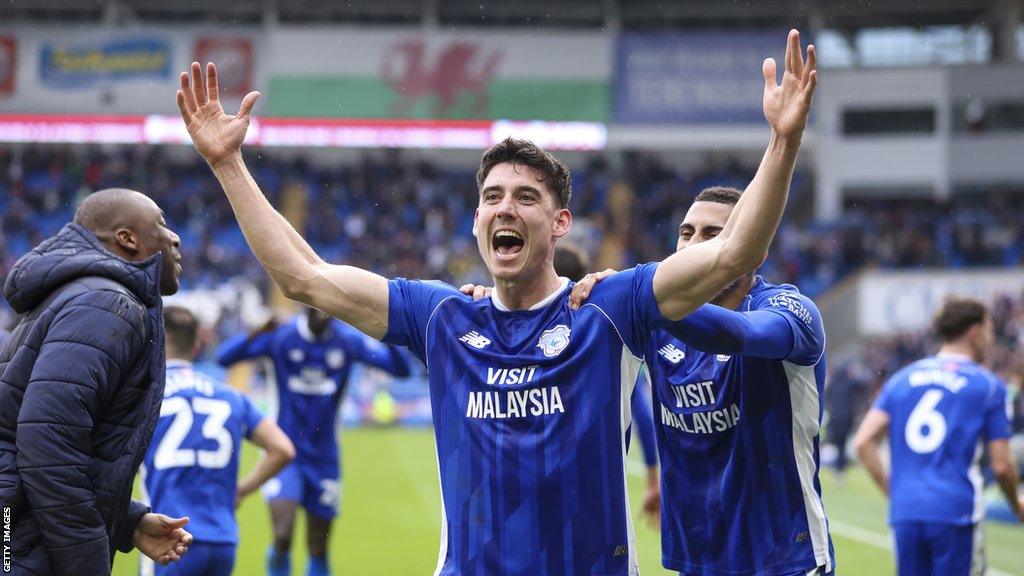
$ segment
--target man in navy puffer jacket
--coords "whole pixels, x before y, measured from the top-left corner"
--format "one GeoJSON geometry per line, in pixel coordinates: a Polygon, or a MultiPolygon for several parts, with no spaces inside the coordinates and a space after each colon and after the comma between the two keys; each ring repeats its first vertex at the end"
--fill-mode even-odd
{"type": "Polygon", "coordinates": [[[0,352],[0,498],[5,524],[10,521],[10,554],[0,558],[0,574],[108,576],[115,551],[128,552],[133,546],[160,563],[175,560],[186,551],[192,537],[182,527],[189,521],[152,513],[145,505],[131,499],[133,480],[158,420],[164,385],[164,359],[161,296],[177,292],[180,269],[179,237],[166,227],[161,209],[145,195],[125,189],[108,189],[87,197],[76,212],[75,221],[22,257],[9,272],[3,294],[20,318],[0,352]]]}

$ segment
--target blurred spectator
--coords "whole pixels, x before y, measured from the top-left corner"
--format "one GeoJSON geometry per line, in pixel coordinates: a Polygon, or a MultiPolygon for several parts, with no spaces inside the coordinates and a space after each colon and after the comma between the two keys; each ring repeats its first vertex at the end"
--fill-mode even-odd
{"type": "Polygon", "coordinates": [[[840,476],[844,473],[848,462],[846,447],[850,436],[853,432],[860,416],[866,409],[872,382],[871,376],[865,365],[854,362],[846,362],[831,373],[826,390],[826,408],[829,414],[826,441],[837,449],[833,467],[840,476]]]}
{"type": "MultiPolygon", "coordinates": [[[[315,164],[307,160],[261,155],[248,161],[272,202],[279,206],[291,188],[299,191],[305,203],[304,235],[325,260],[344,260],[387,276],[436,278],[456,284],[490,282],[479,258],[470,225],[477,194],[472,168],[450,168],[407,158],[399,151],[377,151],[343,164],[315,164]]],[[[182,279],[183,290],[213,290],[231,280],[254,286],[264,295],[269,281],[246,245],[225,197],[204,163],[192,155],[179,158],[170,147],[145,147],[49,146],[8,147],[0,151],[0,281],[17,255],[25,252],[67,222],[78,200],[89,191],[115,185],[146,189],[166,210],[168,223],[182,234],[185,263],[182,279]]],[[[810,219],[811,179],[795,174],[789,210],[762,273],[773,282],[793,282],[814,298],[838,281],[865,266],[890,267],[1013,265],[1024,262],[1024,221],[1019,212],[1019,194],[974,194],[946,203],[927,200],[876,200],[851,202],[838,222],[821,222],[810,219]]],[[[743,167],[726,157],[712,157],[695,170],[674,169],[649,154],[627,153],[623,167],[613,170],[604,156],[594,155],[574,172],[574,238],[596,256],[604,238],[621,239],[622,266],[658,259],[674,250],[682,210],[702,188],[712,184],[746,186],[754,167],[743,167]],[[614,184],[628,182],[628,199],[613,193],[614,184]]],[[[6,307],[0,305],[0,330],[11,320],[6,307]]],[[[1014,325],[1021,331],[1020,309],[1014,325]]]]}

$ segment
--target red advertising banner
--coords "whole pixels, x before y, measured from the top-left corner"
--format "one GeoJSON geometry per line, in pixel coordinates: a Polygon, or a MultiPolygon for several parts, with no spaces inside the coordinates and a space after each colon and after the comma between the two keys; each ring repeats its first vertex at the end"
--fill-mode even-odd
{"type": "Polygon", "coordinates": [[[0,36],[0,95],[9,95],[15,92],[15,81],[17,70],[17,41],[15,37],[9,36],[0,36]]]}
{"type": "Polygon", "coordinates": [[[195,60],[205,65],[206,62],[213,62],[217,65],[219,88],[222,96],[241,97],[252,90],[254,71],[254,52],[252,40],[246,37],[230,36],[223,37],[202,37],[197,40],[195,48],[195,60]]]}

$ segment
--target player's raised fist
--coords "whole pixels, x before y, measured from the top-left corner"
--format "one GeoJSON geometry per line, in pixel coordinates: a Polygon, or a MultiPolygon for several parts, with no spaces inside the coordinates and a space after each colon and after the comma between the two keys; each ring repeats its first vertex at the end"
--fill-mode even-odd
{"type": "Polygon", "coordinates": [[[193,62],[190,71],[181,73],[181,87],[177,92],[177,103],[183,120],[197,150],[212,167],[239,151],[244,140],[250,121],[250,114],[260,93],[255,91],[248,93],[243,99],[238,113],[232,116],[225,113],[219,100],[216,66],[211,62],[206,65],[205,73],[199,62],[193,62]]]}
{"type": "Polygon", "coordinates": [[[814,90],[817,83],[815,47],[811,44],[807,48],[807,56],[805,61],[801,50],[799,32],[795,29],[790,31],[788,37],[781,85],[777,83],[777,66],[773,58],[767,58],[762,65],[765,84],[763,106],[765,118],[777,136],[793,141],[799,141],[805,128],[814,90]]]}

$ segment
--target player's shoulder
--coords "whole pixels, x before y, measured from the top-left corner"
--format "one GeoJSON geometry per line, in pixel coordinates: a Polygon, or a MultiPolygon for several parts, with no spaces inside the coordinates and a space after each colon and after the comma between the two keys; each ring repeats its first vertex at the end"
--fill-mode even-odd
{"type": "Polygon", "coordinates": [[[215,379],[210,379],[213,392],[213,398],[227,402],[231,407],[232,414],[239,414],[241,410],[249,400],[248,396],[244,392],[233,387],[228,383],[215,379]]]}
{"type": "Polygon", "coordinates": [[[274,338],[279,341],[295,337],[300,337],[300,331],[301,315],[296,315],[284,322],[274,329],[273,334],[274,338]]]}
{"type": "Polygon", "coordinates": [[[488,298],[475,302],[472,297],[462,293],[459,289],[441,280],[433,279],[408,279],[397,276],[390,281],[394,286],[419,303],[424,304],[431,304],[435,307],[445,302],[451,301],[471,305],[489,302],[488,298]]]}
{"type": "Polygon", "coordinates": [[[216,378],[190,365],[186,366],[176,366],[172,364],[169,368],[164,393],[165,398],[174,397],[191,397],[195,396],[218,397],[223,395],[219,392],[223,389],[234,391],[230,386],[216,378]]]}
{"type": "Polygon", "coordinates": [[[757,310],[762,309],[785,309],[809,324],[821,315],[817,306],[811,298],[804,294],[795,286],[791,284],[771,284],[758,275],[749,294],[751,301],[751,309],[757,310]]]}
{"type": "Polygon", "coordinates": [[[637,283],[651,282],[659,262],[651,262],[628,268],[611,275],[594,285],[588,300],[591,303],[598,303],[609,298],[618,296],[625,292],[630,292],[635,289],[637,283]]]}
{"type": "Polygon", "coordinates": [[[972,361],[967,362],[962,362],[960,372],[969,377],[972,381],[989,389],[1005,388],[1005,384],[1001,378],[994,372],[983,365],[972,361]]]}

